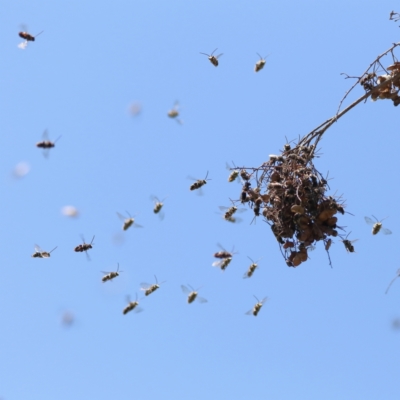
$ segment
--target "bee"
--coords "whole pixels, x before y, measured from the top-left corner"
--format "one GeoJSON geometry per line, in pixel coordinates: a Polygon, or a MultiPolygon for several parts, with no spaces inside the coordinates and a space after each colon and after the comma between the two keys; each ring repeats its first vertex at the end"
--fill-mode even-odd
{"type": "Polygon", "coordinates": [[[260,57],[260,60],[255,64],[254,71],[257,72],[264,68],[265,63],[266,65],[266,61],[265,58],[269,56],[266,56],[264,59],[259,53],[255,53],[260,57]]]}
{"type": "Polygon", "coordinates": [[[186,294],[188,294],[188,298],[187,300],[189,304],[193,302],[197,299],[200,303],[206,303],[207,301],[206,299],[198,296],[198,291],[199,289],[194,290],[192,286],[188,285],[189,286],[191,290],[188,289],[185,285],[181,285],[182,291],[186,294]]]}
{"type": "Polygon", "coordinates": [[[48,132],[49,131],[45,130],[42,136],[43,140],[37,143],[36,142],[36,147],[41,148],[44,150],[43,153],[46,158],[48,157],[48,153],[49,149],[55,147],[55,143],[62,137],[60,136],[53,142],[48,139],[48,132]]]}
{"type": "Polygon", "coordinates": [[[157,278],[154,274],[156,282],[155,284],[141,283],[141,290],[145,291],[145,295],[147,296],[149,295],[158,289],[162,283],[166,282],[164,281],[158,284],[157,278]]]}
{"type": "Polygon", "coordinates": [[[208,180],[212,180],[211,179],[207,179],[208,175],[208,170],[205,179],[202,180],[198,180],[191,185],[190,188],[191,191],[195,190],[200,188],[207,183],[208,180]]]}
{"type": "Polygon", "coordinates": [[[117,216],[120,217],[118,218],[124,222],[122,229],[125,231],[131,227],[132,225],[136,228],[142,228],[142,226],[136,223],[137,224],[134,224],[135,220],[129,213],[130,212],[126,211],[129,216],[129,218],[128,218],[117,212],[117,216]]]}
{"type": "Polygon", "coordinates": [[[228,208],[229,207],[219,206],[220,210],[224,212],[223,218],[228,221],[231,222],[239,222],[240,220],[241,219],[236,220],[233,216],[236,212],[241,213],[247,210],[243,208],[242,209],[238,209],[235,205],[228,208]]]}
{"type": "Polygon", "coordinates": [[[144,310],[140,307],[138,307],[139,304],[138,299],[137,292],[136,295],[136,299],[134,302],[130,301],[130,299],[128,295],[127,298],[128,304],[123,310],[123,314],[125,315],[129,312],[133,310],[137,313],[138,313],[144,310]]]}
{"type": "Polygon", "coordinates": [[[346,236],[347,237],[343,240],[340,240],[344,243],[345,249],[346,247],[347,252],[355,252],[354,246],[351,244],[357,241],[358,239],[353,240],[351,241],[347,239],[351,232],[346,236]]]}
{"type": "Polygon", "coordinates": [[[383,219],[380,221],[374,216],[373,216],[377,222],[375,222],[371,219],[369,217],[365,217],[365,221],[370,225],[372,225],[372,234],[375,235],[381,231],[382,231],[383,234],[387,235],[392,233],[390,230],[382,227],[382,221],[387,218],[387,217],[383,219]]]}
{"type": "Polygon", "coordinates": [[[224,54],[222,53],[217,56],[215,56],[213,55],[217,48],[211,53],[211,55],[204,53],[200,52],[200,54],[206,55],[211,63],[216,67],[218,66],[218,58],[224,54]]]}
{"type": "Polygon", "coordinates": [[[155,214],[159,214],[160,218],[163,219],[164,215],[161,211],[165,200],[168,196],[166,197],[161,201],[155,196],[151,196],[151,198],[154,202],[154,207],[153,211],[155,214]]]}
{"type": "Polygon", "coordinates": [[[398,269],[397,272],[397,274],[392,280],[389,284],[387,290],[386,289],[385,294],[387,294],[391,286],[395,280],[399,277],[400,277],[400,269],[398,269]]]}
{"type": "Polygon", "coordinates": [[[256,261],[254,261],[249,257],[247,257],[251,260],[252,264],[251,264],[246,272],[243,277],[245,280],[245,278],[249,278],[253,275],[254,271],[258,268],[258,264],[257,264],[260,259],[256,261]]]}
{"type": "Polygon", "coordinates": [[[251,187],[251,182],[247,181],[246,181],[243,186],[242,188],[241,197],[241,203],[246,203],[244,202],[248,201],[248,197],[247,195],[251,187]]]}
{"type": "Polygon", "coordinates": [[[30,257],[37,258],[49,258],[51,253],[52,252],[59,246],[57,246],[49,252],[44,251],[37,245],[35,245],[35,253],[30,257]]]}
{"type": "Polygon", "coordinates": [[[230,252],[226,251],[218,242],[218,247],[219,247],[223,250],[215,253],[214,252],[214,257],[217,258],[223,259],[226,258],[232,258],[235,253],[236,255],[236,252],[233,252],[234,248],[233,246],[232,252],[230,252]]]}
{"type": "Polygon", "coordinates": [[[325,250],[328,251],[329,251],[330,247],[332,243],[332,239],[328,239],[325,243],[325,250]]]}
{"type": "Polygon", "coordinates": [[[251,315],[257,316],[264,303],[267,301],[268,297],[263,298],[260,302],[256,296],[253,296],[256,298],[257,302],[252,309],[247,312],[246,311],[246,315],[251,315]]]}
{"type": "Polygon", "coordinates": [[[236,166],[233,164],[235,168],[233,169],[227,162],[226,164],[226,169],[231,171],[229,176],[228,178],[228,182],[234,182],[238,177],[240,172],[237,168],[236,170],[236,166]]]}
{"type": "Polygon", "coordinates": [[[106,281],[110,280],[110,281],[118,276],[119,276],[119,272],[123,272],[124,271],[119,271],[119,262],[118,264],[117,271],[110,272],[102,271],[100,272],[107,274],[103,276],[102,281],[102,282],[106,282],[106,281]]]}
{"type": "MultiPolygon", "coordinates": [[[[176,101],[172,109],[168,111],[167,115],[171,118],[173,118],[173,119],[179,116],[179,110],[178,112],[179,105],[178,101],[176,101]]],[[[180,119],[176,119],[176,121],[180,124],[182,124],[182,121],[180,119]]]]}
{"type": "Polygon", "coordinates": [[[232,261],[232,257],[227,257],[229,258],[223,258],[222,260],[213,262],[212,265],[213,267],[217,267],[221,268],[222,271],[224,271],[230,263],[232,261]]]}
{"type": "Polygon", "coordinates": [[[35,38],[42,33],[44,32],[42,31],[40,32],[34,36],[25,31],[21,31],[18,35],[22,38],[26,40],[18,45],[19,48],[24,49],[26,48],[29,41],[35,41],[35,38]]]}
{"type": "Polygon", "coordinates": [[[93,249],[92,248],[93,241],[95,237],[95,235],[94,235],[91,242],[89,243],[85,243],[84,237],[82,235],[83,244],[81,244],[75,247],[74,251],[77,252],[81,252],[85,251],[87,257],[89,261],[90,259],[90,258],[87,252],[89,249],[93,249]]]}

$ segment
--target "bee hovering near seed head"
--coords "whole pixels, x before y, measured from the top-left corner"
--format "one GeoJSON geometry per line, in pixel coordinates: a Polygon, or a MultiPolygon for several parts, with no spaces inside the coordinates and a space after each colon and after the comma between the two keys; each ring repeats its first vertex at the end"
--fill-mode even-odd
{"type": "Polygon", "coordinates": [[[77,252],[85,252],[88,259],[89,261],[90,259],[90,258],[87,252],[90,248],[91,250],[92,248],[93,241],[95,237],[95,235],[94,235],[91,242],[89,243],[85,243],[84,237],[82,235],[83,244],[81,244],[75,247],[74,251],[77,252]]]}
{"type": "Polygon", "coordinates": [[[40,32],[34,36],[25,31],[21,31],[18,35],[22,38],[26,40],[18,45],[19,48],[24,49],[26,48],[29,41],[35,41],[35,38],[42,33],[44,32],[42,31],[40,32]]]}
{"type": "MultiPolygon", "coordinates": [[[[198,180],[191,185],[190,188],[191,191],[198,189],[199,189],[204,185],[206,184],[208,180],[212,180],[211,179],[207,179],[208,175],[208,170],[205,179],[202,180],[198,180]]],[[[192,177],[191,179],[193,179],[192,177]]]]}
{"type": "Polygon", "coordinates": [[[230,207],[220,206],[219,207],[222,212],[223,210],[223,219],[230,222],[241,222],[241,220],[242,219],[233,217],[234,214],[237,213],[241,213],[247,210],[244,208],[239,209],[235,206],[234,205],[230,207]]]}
{"type": "Polygon", "coordinates": [[[155,284],[151,284],[145,283],[146,282],[141,283],[141,290],[145,291],[145,295],[147,296],[149,295],[158,289],[162,283],[166,282],[164,281],[160,283],[159,284],[157,278],[154,274],[156,282],[155,284]]]}
{"type": "Polygon", "coordinates": [[[48,139],[48,132],[49,131],[45,130],[42,136],[43,140],[37,143],[36,142],[36,147],[44,149],[43,154],[47,159],[48,155],[49,149],[55,147],[55,143],[62,137],[60,136],[53,142],[48,139]]]}
{"type": "Polygon", "coordinates": [[[232,257],[226,257],[228,258],[224,258],[218,261],[213,262],[212,265],[214,267],[218,267],[223,271],[225,270],[232,260],[232,257]]]}
{"type": "Polygon", "coordinates": [[[102,281],[103,282],[110,281],[118,276],[119,276],[119,272],[123,272],[124,271],[119,271],[119,262],[117,265],[117,271],[110,272],[102,271],[100,272],[107,274],[103,276],[102,281]]]}
{"type": "Polygon", "coordinates": [[[355,252],[354,246],[351,244],[357,241],[358,239],[353,240],[351,241],[347,239],[351,232],[349,232],[345,239],[341,240],[344,244],[345,248],[346,248],[347,252],[355,252]]]}
{"type": "Polygon", "coordinates": [[[138,313],[144,310],[140,307],[137,306],[139,305],[137,293],[136,294],[136,299],[134,302],[130,301],[130,299],[128,295],[127,298],[128,304],[123,310],[123,314],[125,315],[129,312],[133,310],[134,310],[134,312],[138,313]]]}
{"type": "Polygon", "coordinates": [[[217,48],[211,53],[211,55],[204,53],[200,52],[200,54],[206,55],[211,63],[215,66],[217,67],[218,65],[218,58],[224,54],[222,53],[217,56],[215,56],[213,55],[217,48]]]}
{"type": "Polygon", "coordinates": [[[128,218],[121,214],[117,212],[117,216],[120,217],[118,218],[124,222],[122,229],[125,231],[131,227],[132,225],[136,228],[142,228],[142,226],[136,223],[134,217],[131,216],[128,211],[126,211],[129,216],[129,218],[128,218]]]}
{"type": "Polygon", "coordinates": [[[375,218],[376,222],[375,222],[371,219],[369,217],[365,217],[365,221],[370,225],[372,225],[372,234],[375,235],[381,231],[381,232],[386,235],[391,234],[393,233],[388,229],[382,227],[382,221],[386,219],[388,217],[386,217],[380,221],[374,216],[373,217],[375,218]]]}
{"type": "Polygon", "coordinates": [[[35,253],[33,254],[32,255],[33,258],[49,258],[52,251],[53,252],[57,247],[57,246],[54,248],[49,252],[44,251],[37,245],[35,245],[35,253]]]}
{"type": "Polygon", "coordinates": [[[249,278],[253,275],[254,271],[258,268],[258,264],[257,263],[262,259],[256,260],[258,261],[254,261],[249,257],[248,257],[252,263],[249,267],[245,274],[244,274],[243,278],[249,278]]]}
{"type": "Polygon", "coordinates": [[[266,56],[264,59],[259,53],[255,53],[260,57],[260,59],[255,65],[254,71],[257,72],[261,70],[262,68],[263,70],[263,68],[266,63],[266,62],[265,58],[269,56],[266,56]]]}
{"type": "Polygon", "coordinates": [[[208,301],[204,298],[198,296],[198,291],[199,289],[194,290],[192,286],[188,285],[189,286],[191,290],[188,289],[185,285],[181,285],[182,291],[186,294],[188,294],[188,298],[187,300],[189,304],[195,301],[196,300],[200,302],[200,303],[204,303],[208,301]]]}
{"type": "Polygon", "coordinates": [[[246,315],[252,315],[257,316],[264,303],[267,301],[268,297],[263,298],[260,302],[256,296],[253,296],[256,298],[257,302],[252,309],[247,312],[246,311],[246,315]]]}
{"type": "Polygon", "coordinates": [[[217,258],[223,259],[226,258],[232,258],[234,254],[238,253],[237,252],[233,252],[234,248],[233,246],[232,252],[230,252],[226,251],[218,242],[218,247],[219,247],[223,250],[215,253],[214,252],[214,257],[217,258]]]}

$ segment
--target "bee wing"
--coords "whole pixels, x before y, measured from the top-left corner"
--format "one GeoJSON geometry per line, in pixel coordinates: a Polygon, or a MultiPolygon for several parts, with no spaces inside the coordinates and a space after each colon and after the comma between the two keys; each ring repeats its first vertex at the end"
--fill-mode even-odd
{"type": "Polygon", "coordinates": [[[228,210],[229,208],[230,207],[220,206],[219,205],[219,209],[222,211],[228,210]]]}
{"type": "Polygon", "coordinates": [[[360,239],[356,239],[349,242],[354,243],[360,239]]]}
{"type": "Polygon", "coordinates": [[[120,220],[124,221],[128,218],[124,216],[118,212],[116,212],[117,215],[120,220]]]}
{"type": "Polygon", "coordinates": [[[367,224],[372,225],[376,224],[375,223],[372,219],[368,217],[364,217],[365,220],[367,224]]]}
{"type": "Polygon", "coordinates": [[[219,260],[221,261],[216,261],[212,263],[213,268],[214,267],[218,267],[221,266],[221,265],[224,260],[219,260]]]}
{"type": "Polygon", "coordinates": [[[186,294],[190,294],[192,291],[184,285],[181,285],[181,287],[182,291],[186,294]]]}
{"type": "Polygon", "coordinates": [[[239,223],[243,221],[241,218],[237,217],[231,217],[227,219],[226,218],[222,218],[225,220],[232,223],[239,223]]]}
{"type": "Polygon", "coordinates": [[[42,253],[43,251],[40,247],[40,245],[39,247],[36,243],[34,247],[36,252],[42,253]]]}
{"type": "Polygon", "coordinates": [[[153,285],[146,282],[141,282],[143,283],[140,283],[141,290],[146,290],[148,289],[153,285]]]}
{"type": "Polygon", "coordinates": [[[384,228],[382,227],[381,229],[382,233],[386,235],[391,234],[393,233],[389,230],[390,229],[384,228]]]}
{"type": "Polygon", "coordinates": [[[138,228],[143,228],[143,226],[139,224],[135,223],[133,223],[133,227],[138,228]]]}
{"type": "Polygon", "coordinates": [[[133,312],[138,313],[142,312],[143,310],[144,312],[144,309],[138,306],[136,306],[134,310],[133,311],[133,312]]]}
{"type": "Polygon", "coordinates": [[[239,208],[241,209],[237,209],[235,213],[242,213],[248,210],[244,208],[239,208]]]}
{"type": "Polygon", "coordinates": [[[268,299],[268,297],[264,297],[259,303],[261,303],[263,305],[268,299]]]}
{"type": "Polygon", "coordinates": [[[252,315],[253,313],[253,308],[251,309],[244,314],[248,315],[252,315]]]}
{"type": "Polygon", "coordinates": [[[197,296],[196,299],[198,301],[201,303],[205,303],[209,301],[208,300],[202,297],[197,296]]]}
{"type": "Polygon", "coordinates": [[[18,48],[23,49],[25,49],[27,47],[28,43],[28,41],[23,41],[25,42],[20,42],[22,43],[18,44],[18,48]]]}
{"type": "Polygon", "coordinates": [[[214,57],[217,59],[224,54],[222,53],[217,56],[214,57]]]}

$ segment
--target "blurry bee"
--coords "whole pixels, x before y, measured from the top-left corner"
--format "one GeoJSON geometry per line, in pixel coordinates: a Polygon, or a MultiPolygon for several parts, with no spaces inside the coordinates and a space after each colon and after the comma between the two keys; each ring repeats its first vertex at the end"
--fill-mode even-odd
{"type": "Polygon", "coordinates": [[[141,290],[145,291],[145,295],[147,296],[149,295],[158,289],[162,283],[166,282],[164,281],[158,284],[157,278],[154,274],[156,282],[155,284],[141,283],[141,290]]]}
{"type": "Polygon", "coordinates": [[[189,286],[191,290],[189,290],[186,286],[182,285],[181,284],[182,291],[186,294],[188,294],[188,298],[187,300],[189,304],[195,301],[196,300],[200,302],[200,303],[204,303],[208,301],[204,298],[198,296],[198,291],[199,289],[194,290],[192,286],[188,285],[189,286]]]}
{"type": "Polygon", "coordinates": [[[233,216],[236,212],[241,213],[247,210],[243,208],[239,209],[235,206],[228,207],[220,206],[219,205],[220,210],[224,212],[223,218],[228,221],[231,222],[239,222],[239,220],[236,220],[233,216]]]}
{"type": "MultiPolygon", "coordinates": [[[[169,110],[167,114],[169,117],[174,119],[179,116],[179,110],[178,112],[179,105],[178,101],[176,101],[173,108],[170,110],[169,110]]],[[[183,122],[182,120],[178,119],[175,120],[180,124],[184,123],[183,122]]]]}
{"type": "Polygon", "coordinates": [[[26,48],[29,41],[35,41],[35,38],[42,33],[44,32],[42,31],[40,32],[34,36],[25,31],[21,31],[18,35],[22,38],[26,40],[18,45],[18,47],[22,49],[24,49],[26,48]]]}
{"type": "Polygon", "coordinates": [[[389,284],[387,290],[386,289],[385,294],[387,294],[391,286],[395,280],[399,277],[400,277],[400,269],[398,269],[397,272],[397,274],[392,280],[389,284]]]}
{"type": "Polygon", "coordinates": [[[94,235],[91,242],[89,244],[85,243],[84,237],[82,235],[83,244],[81,244],[75,247],[74,251],[77,252],[81,252],[85,251],[86,255],[89,261],[90,259],[90,258],[87,252],[89,249],[93,249],[92,248],[93,241],[95,237],[95,235],[94,235]]]}
{"type": "Polygon", "coordinates": [[[218,267],[223,271],[225,270],[232,260],[232,257],[227,257],[229,258],[223,258],[222,260],[213,262],[211,266],[218,267]]]}
{"type": "Polygon", "coordinates": [[[246,181],[243,186],[242,188],[241,197],[241,203],[248,201],[248,198],[247,194],[251,187],[251,183],[252,182],[246,181]]]}
{"type": "Polygon", "coordinates": [[[33,258],[49,258],[51,253],[52,252],[59,246],[57,246],[49,252],[44,251],[37,245],[35,245],[35,253],[33,254],[32,255],[33,258]]]}
{"type": "Polygon", "coordinates": [[[208,171],[207,170],[207,174],[204,180],[198,180],[191,185],[190,188],[191,191],[195,190],[200,188],[207,183],[208,180],[212,180],[211,179],[207,179],[208,175],[208,171]]]}
{"type": "Polygon", "coordinates": [[[240,173],[241,178],[245,181],[248,181],[250,179],[250,175],[247,171],[243,170],[241,170],[240,173]]]}
{"type": "Polygon", "coordinates": [[[129,213],[130,212],[126,211],[129,216],[129,218],[128,218],[117,212],[117,214],[120,220],[124,221],[123,228],[121,228],[125,231],[133,225],[136,228],[142,228],[142,226],[136,223],[137,224],[134,224],[135,220],[129,213]]]}
{"type": "Polygon", "coordinates": [[[243,278],[249,278],[253,275],[254,271],[258,268],[258,264],[257,264],[260,259],[256,261],[254,261],[249,257],[247,257],[251,260],[252,264],[249,267],[247,271],[244,275],[243,278]]]}
{"type": "Polygon", "coordinates": [[[48,132],[49,131],[45,130],[42,136],[43,140],[37,143],[36,142],[36,147],[41,148],[44,150],[43,153],[46,158],[48,157],[48,153],[49,149],[55,147],[55,143],[62,137],[60,136],[53,142],[48,139],[48,132]]]}
{"type": "Polygon", "coordinates": [[[347,239],[351,232],[346,236],[346,239],[342,240],[340,240],[344,243],[345,249],[346,247],[347,252],[355,252],[354,246],[351,244],[357,241],[358,239],[353,240],[351,241],[347,239]]]}
{"type": "Polygon", "coordinates": [[[234,248],[233,247],[232,252],[230,252],[226,251],[218,242],[218,247],[219,247],[223,250],[215,253],[214,252],[214,257],[217,258],[223,259],[226,258],[232,258],[235,253],[236,255],[236,252],[233,252],[234,248]]]}
{"type": "Polygon", "coordinates": [[[330,247],[332,243],[332,239],[328,239],[325,243],[325,250],[328,251],[329,251],[330,247]]]}
{"type": "Polygon", "coordinates": [[[372,225],[372,234],[375,235],[381,231],[382,231],[383,234],[387,235],[392,233],[390,230],[382,227],[382,221],[387,218],[387,217],[383,219],[380,221],[374,216],[373,216],[377,222],[375,222],[371,219],[369,217],[365,217],[365,221],[370,225],[372,225]]]}
{"type": "Polygon", "coordinates": [[[266,62],[265,58],[263,58],[259,53],[255,53],[260,57],[260,59],[255,65],[254,71],[257,72],[261,70],[264,66],[266,62]]]}
{"type": "Polygon", "coordinates": [[[216,48],[211,54],[211,55],[204,53],[200,52],[200,54],[206,55],[211,63],[215,66],[217,67],[218,65],[218,58],[224,54],[222,53],[217,56],[213,56],[214,52],[218,49],[216,48]]]}
{"type": "Polygon", "coordinates": [[[228,182],[234,182],[237,178],[239,175],[239,171],[233,163],[235,169],[233,169],[227,162],[226,164],[226,169],[231,171],[229,176],[228,178],[228,182]]]}
{"type": "Polygon", "coordinates": [[[130,301],[130,299],[128,295],[127,298],[128,304],[123,310],[123,314],[125,315],[129,312],[133,310],[137,313],[138,313],[144,310],[140,307],[138,307],[139,304],[138,299],[137,292],[136,295],[136,299],[134,302],[130,301]]]}
{"type": "Polygon", "coordinates": [[[161,202],[156,196],[151,196],[151,198],[154,202],[154,207],[153,211],[155,214],[159,214],[159,215],[162,220],[164,216],[163,212],[161,212],[162,207],[163,207],[165,199],[169,196],[165,197],[161,202]]]}
{"type": "Polygon", "coordinates": [[[119,272],[123,272],[124,271],[119,271],[119,262],[118,264],[117,271],[112,272],[100,271],[102,272],[106,274],[106,275],[103,276],[102,281],[102,282],[106,282],[106,281],[110,280],[110,281],[116,277],[119,276],[119,272]]]}
{"type": "Polygon", "coordinates": [[[246,311],[246,315],[251,315],[257,316],[264,303],[265,303],[268,298],[268,297],[263,298],[260,302],[256,296],[253,296],[256,298],[257,302],[252,309],[247,312],[246,311]]]}

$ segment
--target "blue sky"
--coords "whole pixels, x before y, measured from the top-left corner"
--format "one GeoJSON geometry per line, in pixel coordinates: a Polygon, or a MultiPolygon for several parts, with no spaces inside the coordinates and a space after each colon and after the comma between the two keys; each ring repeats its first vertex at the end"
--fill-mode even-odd
{"type": "MultiPolygon", "coordinates": [[[[0,240],[3,246],[3,264],[0,285],[0,396],[5,400],[34,399],[152,399],[157,398],[226,399],[398,399],[399,344],[400,330],[393,328],[393,321],[400,318],[400,279],[384,294],[399,267],[396,255],[399,218],[396,181],[399,168],[397,110],[389,101],[360,104],[325,133],[316,168],[331,177],[329,194],[344,195],[349,213],[338,219],[356,241],[356,253],[348,254],[339,239],[331,246],[332,269],[320,243],[308,261],[295,269],[287,267],[269,227],[260,219],[251,225],[252,211],[241,213],[242,223],[232,224],[222,220],[219,208],[239,197],[241,185],[228,182],[226,163],[254,167],[263,163],[289,140],[296,140],[335,114],[341,98],[352,83],[339,74],[361,75],[374,59],[398,40],[399,25],[389,20],[389,13],[399,5],[385,0],[378,7],[352,2],[202,2],[111,2],[106,4],[72,1],[46,2],[4,1],[0,21],[2,60],[0,64],[2,148],[0,168],[2,195],[0,240]],[[157,291],[141,301],[142,313],[122,315],[127,295],[143,297],[139,283],[155,281],[164,282],[157,291]],[[224,273],[211,266],[219,243],[238,252],[224,273]],[[384,224],[394,234],[373,236],[363,216],[388,217],[384,224]],[[46,128],[52,141],[62,135],[47,159],[35,145],[46,128]],[[23,51],[17,47],[22,23],[33,34],[44,32],[23,51]],[[188,304],[180,285],[193,285],[208,302],[188,304]],[[88,243],[95,234],[91,260],[73,251],[83,236],[88,243]],[[124,231],[116,211],[126,215],[126,209],[143,228],[124,231]],[[189,175],[202,180],[210,172],[202,196],[190,191],[189,175]],[[244,315],[256,303],[253,296],[269,298],[257,317],[244,315]],[[165,201],[163,221],[153,213],[152,194],[165,201]],[[31,258],[36,243],[47,251],[58,246],[49,259],[31,258]],[[114,271],[118,262],[123,273],[111,282],[101,283],[102,271],[114,271]],[[19,162],[29,163],[29,174],[16,180],[11,173],[19,162]],[[252,279],[241,279],[249,264],[248,257],[261,262],[252,279]],[[74,220],[61,214],[64,205],[74,205],[81,214],[74,220]],[[223,53],[217,69],[199,52],[209,53],[223,53]],[[255,74],[256,53],[269,56],[263,70],[255,74]],[[179,100],[181,125],[166,116],[179,100]],[[69,328],[60,324],[64,312],[72,313],[75,321],[69,328]],[[140,103],[143,111],[135,117],[128,113],[132,103],[140,103]]],[[[355,89],[345,105],[364,93],[361,87],[355,89]]]]}

